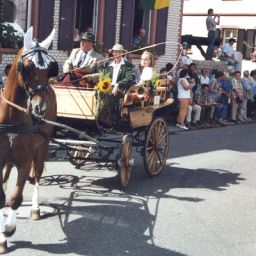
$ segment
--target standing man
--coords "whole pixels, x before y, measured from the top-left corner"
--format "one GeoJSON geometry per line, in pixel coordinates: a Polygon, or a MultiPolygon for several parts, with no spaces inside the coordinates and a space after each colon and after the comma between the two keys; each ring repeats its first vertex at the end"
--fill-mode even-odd
{"type": "Polygon", "coordinates": [[[208,15],[206,19],[206,25],[208,32],[208,45],[206,53],[206,60],[211,60],[213,56],[213,48],[216,37],[216,25],[219,25],[220,21],[220,16],[218,15],[214,15],[213,9],[209,8],[211,9],[208,9],[208,15]]]}

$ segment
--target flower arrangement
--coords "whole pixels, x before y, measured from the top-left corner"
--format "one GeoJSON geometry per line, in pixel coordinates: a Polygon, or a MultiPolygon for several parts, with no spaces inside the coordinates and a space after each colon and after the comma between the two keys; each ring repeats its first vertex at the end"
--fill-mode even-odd
{"type": "Polygon", "coordinates": [[[95,89],[98,90],[103,93],[109,93],[111,90],[111,84],[112,82],[110,77],[109,74],[105,74],[105,75],[102,73],[100,73],[99,77],[99,81],[96,86],[95,89]]]}

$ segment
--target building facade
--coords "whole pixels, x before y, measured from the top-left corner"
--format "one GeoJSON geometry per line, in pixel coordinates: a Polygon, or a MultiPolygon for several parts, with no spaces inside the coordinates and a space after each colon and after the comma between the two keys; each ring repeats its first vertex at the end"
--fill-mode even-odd
{"type": "MultiPolygon", "coordinates": [[[[256,5],[255,1],[247,0],[184,0],[183,16],[182,35],[190,35],[202,37],[207,37],[206,22],[207,12],[209,8],[213,9],[215,13],[220,15],[220,24],[218,27],[220,32],[220,36],[222,40],[222,44],[226,43],[230,37],[236,38],[237,42],[234,46],[236,50],[241,52],[245,60],[249,60],[251,55],[256,49],[256,5]]],[[[194,46],[192,49],[192,59],[201,59],[203,58],[198,49],[194,46]]],[[[205,45],[203,49],[207,49],[205,45]]]]}
{"type": "MultiPolygon", "coordinates": [[[[56,58],[61,67],[73,47],[73,34],[75,27],[81,33],[90,30],[96,35],[97,47],[104,53],[116,43],[122,43],[127,50],[131,50],[133,37],[137,30],[142,27],[146,30],[145,45],[149,45],[167,42],[153,48],[158,58],[156,65],[158,69],[165,65],[168,62],[176,63],[178,55],[182,20],[183,0],[171,0],[169,8],[157,10],[142,10],[139,6],[139,0],[76,0],[72,1],[68,0],[3,0],[9,7],[13,9],[8,18],[10,22],[16,22],[26,31],[30,26],[34,26],[34,35],[39,41],[42,40],[55,28],[57,32],[50,51],[51,55],[56,58]]],[[[1,48],[0,51],[0,72],[3,70],[6,64],[12,62],[17,50],[1,48]]],[[[131,59],[135,56],[130,55],[131,59]]]]}

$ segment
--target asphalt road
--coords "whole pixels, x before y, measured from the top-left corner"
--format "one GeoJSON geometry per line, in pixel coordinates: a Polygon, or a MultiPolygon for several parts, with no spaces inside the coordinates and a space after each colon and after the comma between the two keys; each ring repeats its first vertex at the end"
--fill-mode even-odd
{"type": "MultiPolygon", "coordinates": [[[[19,209],[16,233],[9,240],[9,255],[31,255],[35,256],[54,255],[133,256],[254,256],[256,252],[256,167],[256,124],[247,124],[217,128],[182,132],[178,132],[171,136],[171,144],[169,156],[165,170],[159,177],[148,178],[144,170],[141,157],[137,157],[129,185],[125,193],[117,190],[118,183],[115,171],[108,170],[103,166],[88,164],[80,170],[75,169],[69,162],[59,160],[46,163],[46,168],[41,183],[40,193],[42,205],[41,211],[42,219],[38,221],[29,220],[30,201],[33,186],[27,184],[24,194],[24,205],[19,209]]],[[[13,183],[16,171],[12,172],[11,183],[13,183]]]]}

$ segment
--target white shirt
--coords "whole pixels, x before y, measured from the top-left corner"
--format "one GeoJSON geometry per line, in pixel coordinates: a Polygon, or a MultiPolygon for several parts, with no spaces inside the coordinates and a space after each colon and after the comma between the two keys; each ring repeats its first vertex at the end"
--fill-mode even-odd
{"type": "Polygon", "coordinates": [[[185,82],[185,84],[186,82],[189,87],[189,83],[186,78],[180,78],[178,81],[178,99],[184,99],[191,98],[190,92],[190,88],[189,90],[185,90],[181,83],[180,83],[183,79],[185,82]]]}
{"type": "Polygon", "coordinates": [[[234,52],[233,46],[228,43],[224,44],[222,51],[226,53],[229,57],[232,57],[235,51],[234,52]]]}
{"type": "Polygon", "coordinates": [[[201,75],[200,78],[200,83],[203,84],[209,84],[209,82],[210,80],[208,76],[205,77],[201,75]]]}
{"type": "Polygon", "coordinates": [[[120,62],[119,64],[118,62],[118,64],[113,61],[109,66],[112,66],[113,68],[112,83],[112,85],[115,85],[117,82],[118,74],[120,70],[122,64],[123,66],[125,63],[124,59],[122,58],[120,62]]]}

